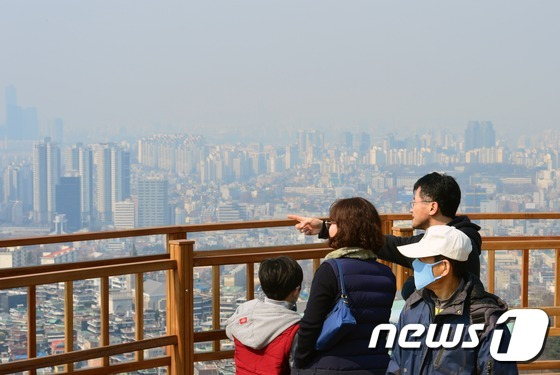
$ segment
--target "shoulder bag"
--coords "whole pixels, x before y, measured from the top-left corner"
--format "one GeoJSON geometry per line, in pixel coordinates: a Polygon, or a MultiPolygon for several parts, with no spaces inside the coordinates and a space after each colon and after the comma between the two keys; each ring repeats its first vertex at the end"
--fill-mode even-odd
{"type": "Polygon", "coordinates": [[[338,260],[336,259],[326,261],[333,267],[333,269],[336,275],[338,272],[338,278],[340,282],[340,286],[341,294],[336,304],[332,310],[327,316],[323,324],[322,330],[316,344],[316,349],[322,351],[328,350],[337,343],[350,331],[352,327],[356,325],[356,321],[350,309],[348,298],[346,293],[342,269],[338,260]],[[336,267],[332,265],[335,263],[336,267]]]}

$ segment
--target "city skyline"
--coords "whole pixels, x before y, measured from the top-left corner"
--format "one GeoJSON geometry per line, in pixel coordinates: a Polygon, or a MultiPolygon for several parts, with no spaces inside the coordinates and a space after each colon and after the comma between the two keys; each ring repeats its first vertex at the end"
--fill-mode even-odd
{"type": "MultiPolygon", "coordinates": [[[[0,45],[4,47],[1,67],[0,87],[14,85],[18,90],[18,102],[25,107],[37,107],[42,128],[61,117],[70,138],[77,134],[111,140],[132,131],[143,136],[157,131],[190,133],[236,131],[248,138],[254,137],[254,129],[279,135],[301,128],[317,128],[330,132],[336,129],[403,132],[434,128],[461,129],[471,120],[492,121],[501,137],[527,130],[557,129],[560,117],[554,103],[560,86],[559,52],[552,47],[560,30],[555,18],[560,5],[552,1],[529,4],[522,2],[472,2],[452,5],[434,1],[398,3],[357,1],[350,5],[333,2],[287,2],[262,4],[256,1],[180,3],[157,4],[146,2],[84,2],[78,6],[68,1],[41,2],[33,0],[0,4],[0,45]]],[[[0,108],[0,122],[5,123],[4,108],[0,108]]],[[[0,98],[6,100],[3,89],[0,98]]]]}

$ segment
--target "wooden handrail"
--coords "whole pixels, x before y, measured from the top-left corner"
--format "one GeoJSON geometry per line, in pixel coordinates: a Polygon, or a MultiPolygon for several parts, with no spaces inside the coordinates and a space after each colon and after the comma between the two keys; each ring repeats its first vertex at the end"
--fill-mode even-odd
{"type": "Polygon", "coordinates": [[[171,345],[176,345],[178,340],[176,336],[165,336],[141,341],[113,345],[109,347],[104,347],[82,350],[73,352],[23,360],[5,363],[0,366],[0,374],[8,374],[63,364],[73,362],[77,362],[101,357],[102,356],[111,356],[139,350],[154,348],[171,345]]]}
{"type": "MultiPolygon", "coordinates": [[[[3,278],[0,284],[0,289],[8,289],[34,285],[48,284],[60,282],[80,280],[84,279],[84,269],[73,269],[72,270],[44,273],[39,274],[23,275],[3,278]]],[[[89,268],[87,272],[87,278],[96,278],[120,275],[131,274],[138,272],[147,272],[172,269],[176,267],[176,263],[171,260],[157,260],[159,261],[139,262],[131,263],[127,264],[111,265],[89,268]]]]}
{"type": "MultiPolygon", "coordinates": [[[[62,235],[28,237],[5,239],[0,239],[0,248],[5,247],[24,246],[71,242],[101,240],[118,238],[137,237],[155,235],[180,235],[185,233],[208,232],[227,230],[284,227],[292,226],[297,222],[293,220],[261,220],[259,221],[252,221],[229,223],[214,223],[198,224],[179,226],[173,226],[151,227],[138,229],[66,234],[62,235]]],[[[471,220],[500,220],[523,219],[543,220],[560,219],[560,213],[540,212],[533,212],[529,213],[469,213],[467,214],[471,220]]],[[[381,219],[384,224],[384,233],[390,233],[394,221],[405,220],[411,220],[411,214],[380,214],[381,219]]]]}
{"type": "MultiPolygon", "coordinates": [[[[196,232],[283,227],[295,224],[293,220],[271,220],[265,221],[192,225],[77,234],[0,240],[0,247],[30,245],[153,235],[166,235],[168,253],[150,256],[146,256],[0,270],[0,289],[28,287],[28,298],[35,300],[34,292],[37,285],[65,282],[65,313],[71,313],[72,281],[94,278],[101,278],[102,332],[101,348],[73,351],[73,321],[70,314],[65,315],[65,337],[66,353],[49,357],[33,358],[37,354],[30,350],[28,359],[0,365],[0,373],[10,373],[16,364],[32,373],[39,368],[65,364],[68,373],[85,374],[102,374],[148,368],[149,364],[168,365],[172,374],[192,374],[194,361],[200,361],[232,358],[233,351],[220,351],[220,340],[225,339],[225,332],[219,327],[219,320],[212,321],[213,331],[194,333],[192,314],[193,308],[193,267],[213,266],[214,301],[219,302],[220,274],[219,267],[226,264],[246,264],[247,289],[246,294],[247,300],[254,297],[254,264],[273,256],[288,255],[297,260],[312,259],[314,270],[319,266],[320,260],[331,250],[326,243],[201,251],[193,251],[194,242],[185,240],[188,232],[196,232]],[[143,327],[142,314],[135,314],[136,342],[127,344],[108,345],[108,277],[126,274],[135,275],[137,282],[135,301],[137,311],[142,311],[142,273],[162,270],[168,271],[167,311],[168,335],[157,339],[144,340],[142,335],[143,327]],[[125,352],[135,352],[135,362],[117,365],[108,362],[111,355],[120,354],[121,345],[132,345],[125,352]],[[142,353],[148,344],[161,343],[148,348],[167,346],[171,349],[169,356],[152,359],[144,359],[142,353]],[[103,367],[74,370],[72,363],[94,358],[105,358],[103,367]],[[214,341],[214,352],[194,353],[193,343],[214,341]]],[[[493,271],[493,254],[498,250],[521,250],[523,254],[522,272],[524,285],[522,306],[527,306],[529,252],[541,249],[556,249],[556,283],[555,306],[542,307],[548,315],[558,317],[554,327],[549,330],[549,335],[560,335],[560,264],[560,236],[495,236],[483,238],[483,250],[488,251],[489,276],[493,271]]],[[[560,213],[510,213],[506,214],[468,214],[472,220],[535,219],[560,219],[560,213]]],[[[384,231],[389,233],[395,220],[410,220],[410,214],[382,215],[384,231]]],[[[523,368],[532,369],[540,368],[559,369],[559,361],[540,361],[530,364],[522,364],[523,368]]],[[[28,347],[34,348],[34,316],[29,314],[29,338],[28,347]]],[[[219,303],[213,307],[215,319],[219,318],[219,303]]],[[[493,290],[493,282],[489,282],[489,289],[493,290]]],[[[28,306],[32,307],[35,301],[29,301],[28,306]]]]}

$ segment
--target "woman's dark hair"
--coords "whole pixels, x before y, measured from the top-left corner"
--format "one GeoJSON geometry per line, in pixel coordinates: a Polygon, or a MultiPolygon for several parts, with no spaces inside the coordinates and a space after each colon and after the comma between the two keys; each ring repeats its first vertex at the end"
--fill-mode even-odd
{"type": "Polygon", "coordinates": [[[303,276],[303,272],[301,267],[294,259],[284,256],[273,258],[266,259],[260,263],[258,274],[262,290],[268,298],[276,300],[283,300],[293,291],[302,284],[303,276]]]}
{"type": "Polygon", "coordinates": [[[337,224],[337,232],[334,237],[329,238],[329,243],[332,248],[337,249],[343,247],[359,247],[371,250],[375,253],[379,251],[384,242],[384,238],[381,228],[381,220],[377,211],[373,204],[364,198],[356,197],[336,200],[331,206],[329,215],[331,220],[337,224]]]}

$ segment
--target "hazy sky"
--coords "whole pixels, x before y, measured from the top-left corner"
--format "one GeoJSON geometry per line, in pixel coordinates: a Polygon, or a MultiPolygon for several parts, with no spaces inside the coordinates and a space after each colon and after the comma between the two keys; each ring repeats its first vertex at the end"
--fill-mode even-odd
{"type": "Polygon", "coordinates": [[[395,130],[448,127],[462,132],[469,120],[492,120],[498,134],[525,129],[527,133],[540,129],[560,129],[560,1],[540,1],[324,1],[245,1],[47,0],[0,0],[0,124],[5,122],[4,87],[12,83],[17,89],[19,106],[37,106],[42,127],[55,117],[63,117],[68,134],[104,132],[110,136],[121,129],[151,132],[158,126],[164,131],[198,132],[207,129],[268,127],[270,133],[300,128],[395,130]]]}

